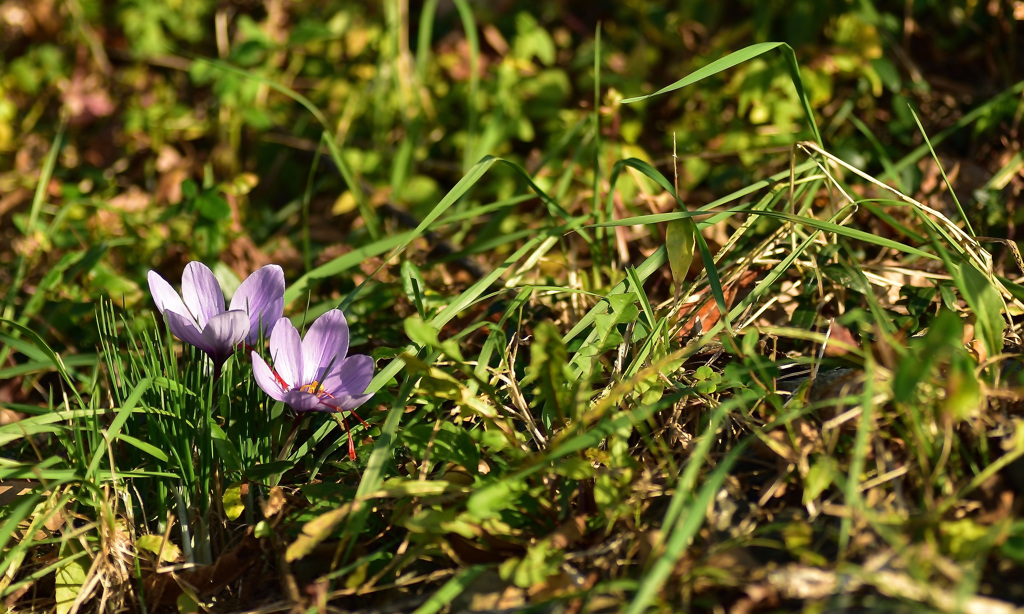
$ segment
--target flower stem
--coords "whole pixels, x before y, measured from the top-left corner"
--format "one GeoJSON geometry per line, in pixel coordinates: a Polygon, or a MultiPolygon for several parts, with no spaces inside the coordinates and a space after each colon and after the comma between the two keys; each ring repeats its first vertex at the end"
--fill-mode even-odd
{"type": "Polygon", "coordinates": [[[293,419],[291,431],[290,432],[282,447],[277,460],[284,460],[290,451],[304,416],[296,414],[293,419]]]}

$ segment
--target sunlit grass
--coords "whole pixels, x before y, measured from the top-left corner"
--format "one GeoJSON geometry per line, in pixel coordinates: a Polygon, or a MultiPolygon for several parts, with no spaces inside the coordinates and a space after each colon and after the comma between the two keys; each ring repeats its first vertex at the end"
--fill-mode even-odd
{"type": "MultiPolygon", "coordinates": [[[[725,54],[651,94],[604,89],[608,40],[598,33],[585,57],[595,95],[590,108],[563,109],[546,120],[562,127],[526,160],[506,145],[510,135],[540,129],[540,118],[514,114],[541,94],[511,95],[530,84],[520,64],[551,72],[553,37],[525,16],[518,19],[507,66],[482,80],[483,53],[472,4],[458,1],[455,16],[465,32],[467,74],[444,93],[430,80],[461,68],[430,45],[440,3],[427,1],[414,57],[403,4],[389,4],[374,79],[340,108],[291,73],[253,70],[239,45],[191,65],[196,74],[221,75],[220,129],[231,135],[252,118],[238,101],[256,89],[249,114],[297,105],[305,114],[294,140],[317,149],[287,202],[275,212],[241,176],[223,178],[225,160],[208,162],[192,195],[161,213],[123,211],[124,236],[97,250],[82,219],[48,204],[48,186],[61,175],[59,135],[49,146],[27,214],[0,321],[0,380],[21,388],[0,428],[0,594],[14,611],[322,611],[382,606],[415,613],[548,607],[568,611],[812,611],[912,607],[945,611],[1011,611],[1024,597],[1006,582],[1024,560],[1024,534],[1014,495],[1024,436],[1018,416],[1021,380],[1016,317],[1024,312],[1018,271],[1000,267],[960,199],[948,208],[913,194],[905,170],[939,162],[932,149],[1020,94],[1017,84],[944,130],[905,156],[850,116],[875,149],[882,172],[863,170],[831,149],[803,69],[788,43],[760,43],[725,54]],[[346,313],[349,351],[373,356],[372,400],[350,413],[300,413],[266,395],[252,377],[252,350],[272,367],[288,363],[265,338],[214,361],[169,333],[142,281],[151,265],[172,272],[182,253],[223,253],[234,266],[207,262],[219,277],[243,277],[241,262],[289,252],[286,268],[285,315],[302,332],[335,307],[346,313]],[[698,204],[680,184],[676,156],[664,165],[614,132],[634,109],[695,91],[776,56],[801,127],[787,136],[791,148],[698,204]],[[445,183],[423,173],[428,135],[446,112],[456,117],[445,183]],[[272,225],[256,247],[236,239],[258,221],[272,225]],[[143,263],[118,252],[117,245],[149,250],[143,263]],[[369,125],[361,144],[340,126],[369,125]],[[106,300],[87,302],[102,281],[106,300]],[[165,239],[185,251],[155,248],[165,239]]],[[[326,402],[322,375],[296,385],[326,402]]],[[[485,27],[491,47],[509,43],[485,27]]]]}

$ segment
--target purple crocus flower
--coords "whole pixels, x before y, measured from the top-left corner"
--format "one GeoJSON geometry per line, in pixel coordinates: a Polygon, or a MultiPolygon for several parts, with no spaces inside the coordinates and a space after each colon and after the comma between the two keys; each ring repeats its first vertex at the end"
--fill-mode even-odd
{"type": "Polygon", "coordinates": [[[264,335],[270,333],[270,326],[282,317],[284,304],[284,273],[279,265],[266,265],[245,279],[232,297],[229,309],[225,311],[225,299],[219,283],[209,268],[200,262],[194,261],[186,265],[182,280],[181,296],[156,271],[149,271],[148,278],[150,289],[159,310],[164,316],[171,332],[178,338],[198,348],[210,357],[217,372],[238,345],[244,342],[253,345],[264,335]]]}
{"type": "MultiPolygon", "coordinates": [[[[368,400],[373,395],[365,393],[373,375],[373,359],[365,355],[347,356],[349,341],[349,331],[346,319],[340,310],[334,309],[324,313],[314,322],[301,340],[299,333],[287,318],[280,319],[274,326],[269,344],[274,366],[273,370],[257,352],[252,351],[253,371],[256,382],[267,395],[290,406],[297,413],[316,411],[327,412],[350,412],[368,400]]],[[[355,456],[351,433],[349,433],[349,454],[354,461],[355,456]]],[[[342,424],[348,429],[342,414],[342,424]]],[[[365,422],[356,415],[357,419],[366,426],[365,422]]]]}

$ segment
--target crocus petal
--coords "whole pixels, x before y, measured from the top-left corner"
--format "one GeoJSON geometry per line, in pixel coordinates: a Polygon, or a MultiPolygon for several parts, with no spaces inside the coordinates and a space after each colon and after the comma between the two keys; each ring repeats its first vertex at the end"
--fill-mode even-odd
{"type": "Polygon", "coordinates": [[[311,382],[302,379],[303,365],[303,360],[300,337],[298,331],[287,318],[280,318],[274,326],[270,341],[271,356],[274,362],[274,367],[278,374],[293,388],[298,388],[311,382]]]}
{"type": "Polygon", "coordinates": [[[230,310],[243,310],[249,315],[250,329],[245,341],[254,345],[260,338],[260,329],[262,328],[264,335],[269,335],[271,327],[283,316],[285,279],[283,269],[277,265],[267,265],[252,273],[239,287],[230,302],[230,310]]]}
{"type": "Polygon", "coordinates": [[[324,313],[311,325],[302,342],[303,364],[303,382],[321,381],[329,370],[335,370],[339,368],[347,353],[349,340],[349,332],[347,322],[342,312],[335,308],[324,313]]]}
{"type": "Polygon", "coordinates": [[[283,401],[285,398],[285,393],[280,382],[274,374],[263,358],[259,356],[257,352],[253,351],[252,356],[253,374],[256,381],[260,388],[270,397],[278,401],[283,401]]]}
{"type": "Polygon", "coordinates": [[[369,355],[354,355],[345,359],[340,366],[323,380],[323,389],[333,395],[347,394],[352,395],[358,395],[365,392],[373,376],[374,361],[369,355]]]}
{"type": "Polygon", "coordinates": [[[347,395],[342,394],[327,400],[331,407],[341,411],[351,411],[361,406],[373,396],[373,394],[347,395]]]}
{"type": "Polygon", "coordinates": [[[249,330],[249,317],[244,311],[228,311],[211,317],[202,332],[202,337],[213,351],[208,353],[216,361],[226,360],[233,352],[235,347],[244,340],[249,330]]]}
{"type": "Polygon", "coordinates": [[[291,407],[295,412],[322,411],[332,411],[331,407],[326,406],[321,403],[321,399],[316,395],[302,390],[292,389],[285,393],[283,401],[291,407]]]}
{"type": "Polygon", "coordinates": [[[210,318],[225,311],[223,293],[219,283],[208,266],[196,261],[187,264],[182,279],[182,298],[191,313],[195,318],[201,330],[205,327],[210,318]]]}
{"type": "Polygon", "coordinates": [[[179,295],[167,281],[162,278],[159,274],[151,270],[148,274],[148,278],[149,286],[155,302],[160,313],[163,314],[168,311],[187,317],[191,317],[187,308],[179,295]]]}
{"type": "Polygon", "coordinates": [[[370,356],[362,355],[354,355],[345,359],[342,365],[324,380],[323,389],[335,397],[326,401],[340,410],[349,411],[355,409],[370,399],[374,395],[365,393],[373,377],[374,362],[370,356]]]}
{"type": "Polygon", "coordinates": [[[196,347],[209,355],[213,349],[204,338],[201,332],[197,327],[194,321],[173,311],[167,310],[164,315],[169,329],[177,338],[196,347]]]}

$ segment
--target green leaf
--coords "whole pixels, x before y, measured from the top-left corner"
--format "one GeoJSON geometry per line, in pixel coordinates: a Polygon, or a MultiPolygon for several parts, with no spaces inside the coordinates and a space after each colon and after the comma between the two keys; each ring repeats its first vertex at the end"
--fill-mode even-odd
{"type": "Polygon", "coordinates": [[[421,459],[425,457],[429,445],[433,446],[431,450],[431,460],[452,462],[467,469],[471,473],[476,474],[479,465],[480,455],[475,443],[466,431],[462,428],[449,422],[443,422],[435,433],[434,426],[429,424],[418,424],[401,431],[401,441],[409,448],[413,458],[421,459]]]}
{"type": "Polygon", "coordinates": [[[816,499],[832,484],[833,476],[837,474],[838,470],[838,466],[837,462],[833,457],[825,455],[816,459],[814,463],[810,468],[804,481],[803,504],[806,505],[816,499]]]}
{"type": "Polygon", "coordinates": [[[249,468],[244,471],[244,476],[247,480],[255,482],[261,482],[270,477],[278,475],[292,468],[296,463],[291,460],[281,460],[255,465],[249,468]]]}
{"type": "Polygon", "coordinates": [[[548,578],[557,573],[563,562],[561,554],[553,550],[548,540],[541,540],[529,547],[525,556],[521,558],[509,558],[499,566],[499,573],[502,578],[507,581],[511,580],[515,585],[521,588],[527,588],[544,583],[548,578]]]}
{"type": "Polygon", "coordinates": [[[906,403],[915,403],[914,393],[920,381],[928,374],[935,363],[943,359],[956,349],[961,349],[963,327],[959,317],[951,311],[942,309],[933,320],[929,329],[923,338],[912,340],[910,351],[899,364],[893,383],[893,396],[895,400],[906,403]]]}
{"type": "Polygon", "coordinates": [[[466,501],[466,508],[468,513],[478,520],[484,520],[499,517],[500,513],[514,505],[519,493],[526,489],[526,484],[520,479],[515,476],[505,476],[489,483],[485,486],[476,490],[466,501]]]}
{"type": "Polygon", "coordinates": [[[419,316],[413,316],[405,319],[404,326],[407,335],[412,342],[420,346],[432,348],[440,350],[451,358],[463,363],[464,361],[457,343],[449,339],[443,342],[439,340],[439,330],[432,324],[424,320],[419,316]]]}
{"type": "Polygon", "coordinates": [[[67,124],[67,117],[62,117],[55,137],[42,168],[35,190],[30,210],[29,219],[25,229],[27,234],[34,232],[37,219],[44,203],[47,199],[47,190],[56,165],[58,154],[62,147],[62,143],[67,124]]]}
{"type": "Polygon", "coordinates": [[[169,459],[168,455],[161,449],[132,436],[130,436],[124,433],[120,433],[116,439],[123,441],[159,460],[166,463],[169,459]]]}
{"type": "Polygon", "coordinates": [[[88,554],[74,538],[62,541],[58,557],[62,564],[56,569],[55,580],[55,598],[57,614],[66,614],[71,611],[87,578],[90,565],[88,554]]]}
{"type": "Polygon", "coordinates": [[[403,291],[411,303],[415,306],[420,317],[425,319],[424,301],[425,283],[417,267],[410,260],[404,260],[401,265],[401,275],[403,291]]]}
{"type": "Polygon", "coordinates": [[[938,523],[944,549],[954,558],[961,560],[971,560],[984,555],[991,547],[994,540],[994,535],[999,529],[984,526],[969,518],[946,521],[938,523]]]}
{"type": "Polygon", "coordinates": [[[238,483],[234,483],[225,490],[223,496],[223,504],[224,512],[228,519],[232,520],[236,520],[241,516],[245,509],[245,505],[242,495],[242,484],[238,483]]]}
{"type": "Polygon", "coordinates": [[[212,419],[208,421],[211,438],[217,454],[225,469],[234,472],[242,469],[242,462],[241,457],[235,445],[216,421],[212,419]]]}
{"type": "Polygon", "coordinates": [[[963,348],[958,348],[958,351],[953,354],[952,361],[946,380],[946,396],[944,400],[944,408],[955,421],[966,420],[983,404],[984,397],[981,385],[975,372],[976,363],[963,348]]]}
{"type": "Polygon", "coordinates": [[[1005,308],[1001,296],[987,276],[970,264],[965,263],[959,267],[957,278],[957,284],[968,304],[977,316],[977,327],[982,341],[989,356],[995,356],[1001,353],[1003,348],[1003,332],[1006,325],[1002,315],[1005,308]]]}
{"type": "Polygon", "coordinates": [[[572,399],[574,393],[573,380],[568,369],[568,352],[561,340],[559,332],[553,323],[545,321],[535,327],[533,340],[530,346],[531,363],[526,370],[526,377],[520,382],[523,386],[536,382],[539,393],[539,401],[543,402],[544,412],[551,416],[556,416],[561,423],[574,418],[571,409],[573,404],[572,399]]]}
{"type": "Polygon", "coordinates": [[[211,221],[224,221],[230,218],[231,214],[231,210],[226,200],[218,194],[212,191],[208,191],[200,194],[197,198],[195,204],[197,212],[204,218],[211,221]]]}
{"type": "Polygon", "coordinates": [[[321,515],[303,525],[302,532],[299,536],[286,550],[286,560],[292,562],[302,558],[311,552],[318,544],[327,539],[330,535],[352,511],[356,503],[351,501],[338,508],[321,515]]]}
{"type": "Polygon", "coordinates": [[[675,220],[668,223],[666,233],[666,249],[675,287],[678,292],[681,288],[693,258],[694,254],[696,226],[690,218],[675,220]]]}
{"type": "Polygon", "coordinates": [[[194,595],[189,594],[189,592],[185,591],[177,597],[176,602],[177,609],[179,614],[198,614],[200,611],[200,607],[198,601],[194,595]]]}
{"type": "Polygon", "coordinates": [[[593,477],[595,470],[593,463],[582,458],[576,457],[567,457],[556,462],[554,466],[555,473],[573,480],[583,480],[593,477]]]}
{"type": "Polygon", "coordinates": [[[146,534],[138,537],[135,541],[135,545],[137,549],[148,551],[158,556],[161,563],[172,563],[180,559],[181,553],[179,547],[168,540],[164,540],[164,536],[156,534],[146,534]]]}

